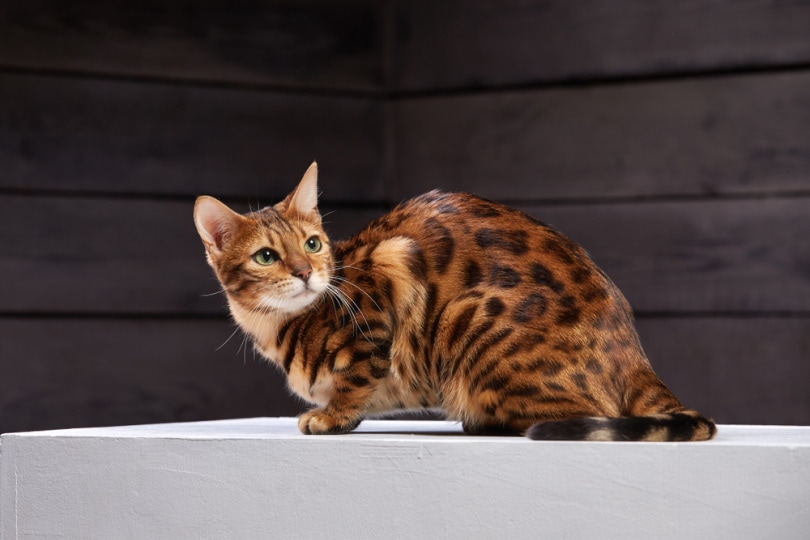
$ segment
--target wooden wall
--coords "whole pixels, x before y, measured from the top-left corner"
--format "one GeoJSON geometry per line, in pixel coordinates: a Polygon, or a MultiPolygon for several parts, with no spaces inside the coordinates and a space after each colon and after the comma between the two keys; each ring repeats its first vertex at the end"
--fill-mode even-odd
{"type": "Polygon", "coordinates": [[[286,194],[314,158],[321,162],[327,208],[349,218],[334,225],[335,234],[345,235],[381,210],[384,200],[384,108],[371,94],[381,83],[382,18],[373,1],[196,1],[136,2],[125,0],[38,0],[0,5],[0,210],[0,274],[5,287],[0,299],[0,431],[298,413],[300,405],[289,397],[274,369],[255,358],[225,316],[224,301],[209,269],[191,217],[194,198],[203,193],[219,195],[239,208],[270,204],[286,194]]]}
{"type": "Polygon", "coordinates": [[[393,75],[398,94],[394,104],[396,198],[437,186],[470,190],[510,202],[555,225],[585,246],[625,292],[635,309],[642,340],[656,370],[682,400],[727,423],[810,423],[810,247],[805,232],[810,229],[810,4],[792,2],[623,0],[611,2],[552,0],[491,2],[482,0],[438,2],[415,0],[396,3],[393,75]]]}
{"type": "Polygon", "coordinates": [[[5,289],[0,298],[0,431],[297,413],[301,406],[287,396],[280,378],[243,346],[226,317],[191,220],[192,199],[201,192],[218,195],[240,208],[268,204],[285,195],[312,159],[319,159],[324,205],[331,211],[331,233],[343,237],[402,198],[436,187],[467,190],[512,203],[553,224],[584,245],[626,293],[636,310],[641,337],[656,369],[682,399],[722,422],[810,423],[810,249],[804,235],[810,219],[810,4],[785,2],[541,1],[314,0],[133,2],[126,0],[38,0],[0,6],[0,270],[5,289]]]}

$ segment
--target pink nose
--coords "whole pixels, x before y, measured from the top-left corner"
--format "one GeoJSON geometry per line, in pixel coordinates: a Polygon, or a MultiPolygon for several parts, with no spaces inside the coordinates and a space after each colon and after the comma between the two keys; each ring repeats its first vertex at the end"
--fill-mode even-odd
{"type": "Polygon", "coordinates": [[[311,275],[312,271],[311,267],[310,266],[298,268],[293,269],[293,275],[300,278],[305,282],[307,282],[311,275]]]}

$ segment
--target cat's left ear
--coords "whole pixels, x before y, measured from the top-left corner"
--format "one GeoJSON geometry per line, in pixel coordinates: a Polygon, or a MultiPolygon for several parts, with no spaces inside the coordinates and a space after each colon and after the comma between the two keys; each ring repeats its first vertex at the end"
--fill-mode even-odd
{"type": "Polygon", "coordinates": [[[288,210],[291,210],[303,215],[319,223],[321,219],[317,206],[318,193],[317,178],[318,174],[317,163],[313,162],[306,171],[298,185],[295,189],[283,202],[288,210]]]}

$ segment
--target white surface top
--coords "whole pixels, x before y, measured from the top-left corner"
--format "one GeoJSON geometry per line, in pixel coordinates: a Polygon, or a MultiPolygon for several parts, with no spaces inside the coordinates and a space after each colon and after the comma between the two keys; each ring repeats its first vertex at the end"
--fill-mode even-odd
{"type": "MultiPolygon", "coordinates": [[[[481,443],[492,442],[522,444],[582,444],[575,442],[556,441],[550,442],[533,441],[521,436],[507,437],[469,436],[464,434],[459,422],[426,420],[366,420],[351,434],[324,436],[304,435],[297,429],[297,418],[250,418],[187,423],[175,423],[98,428],[82,428],[9,434],[3,436],[43,437],[194,439],[228,440],[233,439],[298,439],[335,441],[335,439],[392,441],[401,440],[427,442],[469,443],[473,441],[481,443]]],[[[720,425],[717,437],[713,441],[694,443],[655,443],[617,442],[611,443],[635,445],[644,444],[660,445],[664,444],[810,447],[810,426],[780,426],[720,425]]]]}
{"type": "Polygon", "coordinates": [[[437,421],[368,420],[351,434],[327,436],[301,435],[295,418],[255,418],[220,421],[46,431],[3,435],[0,459],[0,538],[157,539],[243,538],[450,539],[531,538],[669,539],[710,538],[714,540],[807,539],[810,528],[810,427],[722,425],[715,440],[695,443],[577,442],[540,442],[521,437],[466,436],[457,422],[437,421]]]}

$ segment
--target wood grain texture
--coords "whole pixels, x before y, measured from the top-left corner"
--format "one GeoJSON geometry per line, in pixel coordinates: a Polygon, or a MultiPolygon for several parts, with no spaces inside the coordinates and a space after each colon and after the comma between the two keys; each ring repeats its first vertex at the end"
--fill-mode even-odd
{"type": "Polygon", "coordinates": [[[223,320],[129,320],[3,319],[0,325],[0,432],[86,426],[133,424],[255,416],[296,415],[302,407],[290,397],[283,380],[273,367],[254,357],[252,351],[239,350],[242,336],[236,335],[222,348],[217,350],[233,332],[231,324],[223,320]]]}
{"type": "MultiPolygon", "coordinates": [[[[7,283],[14,283],[0,298],[0,312],[72,314],[79,313],[126,314],[220,314],[224,312],[224,299],[219,295],[209,296],[219,290],[219,286],[205,261],[203,248],[193,224],[193,201],[167,201],[11,196],[0,196],[3,225],[0,229],[0,273],[7,283]]],[[[355,210],[327,207],[323,207],[328,232],[338,238],[348,236],[382,211],[373,209],[355,210]]],[[[248,209],[242,206],[234,205],[240,212],[248,209]]]]}
{"type": "Polygon", "coordinates": [[[487,0],[456,0],[437,2],[426,0],[396,0],[395,5],[395,27],[393,53],[393,87],[400,91],[475,88],[562,81],[743,69],[810,63],[810,43],[807,39],[807,30],[810,26],[810,6],[806,2],[736,1],[724,0],[668,2],[664,0],[622,0],[607,2],[580,0],[514,0],[494,2],[487,0]]]}
{"type": "Polygon", "coordinates": [[[810,319],[806,318],[638,318],[637,324],[643,345],[657,373],[681,401],[722,423],[810,425],[810,396],[806,383],[810,378],[810,364],[806,361],[810,353],[810,319]]]}
{"type": "Polygon", "coordinates": [[[562,206],[523,206],[524,210],[558,228],[584,247],[624,292],[634,309],[643,312],[722,312],[757,313],[788,311],[807,313],[810,309],[810,252],[807,248],[805,231],[810,230],[810,197],[744,200],[717,200],[562,206]]]}
{"type": "Polygon", "coordinates": [[[0,74],[0,188],[136,194],[195,195],[202,192],[223,195],[247,195],[255,197],[279,197],[285,195],[315,158],[321,161],[322,180],[343,186],[336,200],[377,201],[383,198],[381,175],[383,150],[381,139],[383,115],[379,104],[369,100],[284,93],[73,78],[0,74]]]}
{"type": "Polygon", "coordinates": [[[336,3],[325,0],[180,0],[136,2],[128,0],[79,0],[68,2],[56,0],[34,0],[23,2],[4,2],[0,7],[0,66],[4,67],[237,84],[254,84],[335,90],[376,90],[382,83],[382,28],[379,3],[369,0],[342,0],[336,3]]]}
{"type": "Polygon", "coordinates": [[[488,197],[512,200],[773,193],[810,190],[810,73],[797,73],[762,76],[742,76],[583,88],[490,93],[466,96],[449,96],[403,100],[395,103],[397,197],[404,197],[436,187],[472,191],[488,197]]]}

